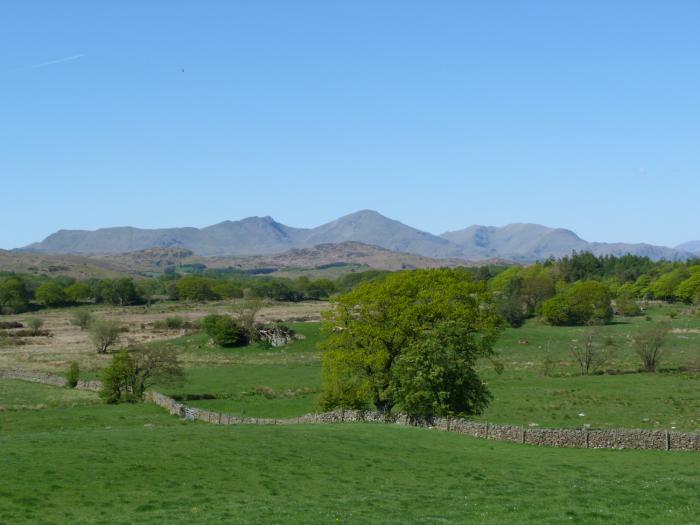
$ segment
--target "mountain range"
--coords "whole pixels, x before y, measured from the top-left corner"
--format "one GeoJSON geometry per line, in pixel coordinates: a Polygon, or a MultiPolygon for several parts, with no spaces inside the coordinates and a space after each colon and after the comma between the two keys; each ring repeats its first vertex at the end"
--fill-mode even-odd
{"type": "Polygon", "coordinates": [[[131,252],[153,248],[184,248],[200,256],[251,256],[279,254],[294,249],[311,248],[318,245],[357,242],[376,246],[389,250],[434,258],[454,258],[476,261],[491,259],[503,259],[519,262],[529,262],[568,255],[573,251],[589,251],[598,255],[623,255],[629,253],[654,259],[679,260],[686,259],[700,252],[700,242],[691,242],[676,248],[641,244],[587,242],[569,230],[533,224],[511,224],[503,227],[477,226],[436,235],[414,228],[370,210],[362,210],[314,228],[295,228],[279,223],[270,217],[251,217],[236,221],[226,221],[200,229],[191,227],[160,229],[142,229],[130,227],[105,228],[92,231],[80,230],[59,230],[40,242],[18,249],[18,251],[55,254],[110,254],[131,252]]]}

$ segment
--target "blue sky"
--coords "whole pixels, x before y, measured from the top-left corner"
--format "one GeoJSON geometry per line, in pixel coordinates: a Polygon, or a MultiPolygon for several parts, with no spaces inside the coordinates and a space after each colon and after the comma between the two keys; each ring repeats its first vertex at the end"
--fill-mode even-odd
{"type": "Polygon", "coordinates": [[[12,248],[33,242],[60,228],[201,226],[252,215],[270,215],[289,225],[311,227],[366,207],[433,233],[479,224],[502,225],[512,222],[532,222],[570,228],[587,240],[645,242],[674,245],[700,236],[700,0],[536,1],[225,1],[121,0],[117,2],[27,0],[3,4],[0,22],[0,248],[12,248]]]}

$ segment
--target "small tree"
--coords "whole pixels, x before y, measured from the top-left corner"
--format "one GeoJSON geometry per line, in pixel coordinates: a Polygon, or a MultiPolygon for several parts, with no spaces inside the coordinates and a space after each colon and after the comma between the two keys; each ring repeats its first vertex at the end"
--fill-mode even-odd
{"type": "Polygon", "coordinates": [[[134,365],[134,395],[140,398],[142,397],[146,389],[156,382],[174,384],[180,383],[185,379],[184,371],[179,361],[176,353],[166,347],[156,346],[151,346],[147,347],[139,347],[132,350],[132,358],[134,365]]]}
{"type": "Polygon", "coordinates": [[[71,320],[71,324],[80,327],[81,331],[83,331],[89,327],[92,320],[92,314],[87,310],[83,309],[79,309],[74,312],[71,320]]]}
{"type": "Polygon", "coordinates": [[[98,353],[106,353],[110,347],[114,346],[119,341],[121,329],[119,322],[108,320],[95,320],[90,325],[90,337],[98,353]]]}
{"type": "Polygon", "coordinates": [[[260,300],[253,299],[251,300],[247,300],[233,307],[233,311],[239,324],[243,330],[248,341],[254,342],[259,339],[258,332],[256,327],[255,318],[264,305],[260,300]]]}
{"type": "Polygon", "coordinates": [[[633,346],[642,363],[642,366],[645,371],[652,372],[656,371],[665,352],[665,344],[669,328],[664,325],[654,325],[644,329],[634,337],[633,346]]]}
{"type": "Polygon", "coordinates": [[[587,375],[594,372],[607,363],[611,356],[611,351],[615,343],[610,339],[603,340],[598,330],[590,328],[582,333],[581,337],[577,340],[572,342],[571,348],[571,352],[579,367],[581,375],[587,375]]]}
{"type": "Polygon", "coordinates": [[[77,362],[73,361],[70,364],[67,374],[66,373],[67,385],[71,388],[75,388],[77,385],[79,380],[80,372],[79,366],[77,362]]]}
{"type": "Polygon", "coordinates": [[[172,383],[183,381],[184,373],[175,353],[163,347],[138,347],[127,350],[123,350],[114,355],[110,364],[102,373],[102,379],[103,387],[100,394],[107,403],[132,402],[141,400],[146,389],[156,381],[172,383]]]}
{"type": "Polygon", "coordinates": [[[102,388],[99,395],[108,403],[130,402],[135,400],[134,387],[136,378],[134,361],[128,351],[122,350],[114,355],[109,366],[103,370],[101,377],[102,383],[102,388]]]}
{"type": "Polygon", "coordinates": [[[27,325],[31,331],[32,335],[38,335],[45,322],[41,319],[36,317],[32,317],[27,320],[27,325]]]}

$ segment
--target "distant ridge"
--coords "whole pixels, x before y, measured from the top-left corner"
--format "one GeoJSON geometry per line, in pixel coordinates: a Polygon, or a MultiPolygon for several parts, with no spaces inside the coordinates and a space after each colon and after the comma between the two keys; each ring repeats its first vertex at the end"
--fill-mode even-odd
{"type": "Polygon", "coordinates": [[[690,241],[682,244],[676,247],[677,250],[685,251],[690,252],[696,255],[700,255],[700,240],[696,240],[694,241],[690,241]]]}
{"type": "Polygon", "coordinates": [[[569,230],[524,223],[511,224],[503,227],[475,226],[438,235],[422,231],[386,217],[373,210],[361,210],[314,228],[295,228],[279,223],[270,217],[251,217],[236,221],[226,221],[200,229],[191,227],[160,229],[141,229],[130,227],[105,228],[93,231],[79,230],[60,230],[38,243],[19,249],[26,252],[61,254],[106,254],[125,253],[154,248],[180,248],[189,250],[199,256],[237,257],[279,254],[294,249],[311,248],[318,245],[357,242],[399,252],[433,258],[456,258],[474,261],[483,261],[489,259],[503,259],[521,262],[529,262],[568,255],[575,251],[589,251],[597,255],[623,255],[628,253],[648,257],[655,260],[683,260],[693,256],[692,250],[641,244],[587,242],[569,230]]]}

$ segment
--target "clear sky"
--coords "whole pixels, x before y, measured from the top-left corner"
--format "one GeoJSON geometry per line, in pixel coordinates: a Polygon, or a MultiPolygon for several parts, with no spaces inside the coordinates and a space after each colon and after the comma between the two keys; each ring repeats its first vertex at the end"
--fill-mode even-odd
{"type": "Polygon", "coordinates": [[[476,224],[503,225],[512,222],[534,222],[573,229],[586,240],[675,244],[700,237],[700,0],[474,1],[423,0],[281,1],[249,0],[194,1],[154,0],[84,1],[26,0],[3,3],[0,19],[0,248],[12,248],[36,241],[61,228],[202,226],[259,214],[293,226],[314,226],[367,207],[435,234],[476,224]]]}

